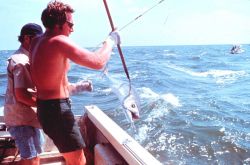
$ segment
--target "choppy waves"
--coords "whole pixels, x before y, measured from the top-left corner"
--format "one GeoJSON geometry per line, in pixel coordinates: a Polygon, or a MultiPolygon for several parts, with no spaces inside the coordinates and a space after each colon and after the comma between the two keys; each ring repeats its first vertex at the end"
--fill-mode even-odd
{"type": "MultiPolygon", "coordinates": [[[[73,103],[73,110],[75,114],[82,114],[83,105],[96,104],[117,123],[123,128],[159,160],[164,164],[168,165],[172,164],[185,165],[207,165],[214,164],[223,165],[250,164],[250,105],[249,101],[250,95],[250,67],[249,63],[250,59],[250,49],[246,44],[244,53],[233,57],[229,52],[231,45],[214,45],[209,46],[185,46],[139,47],[127,47],[123,49],[128,68],[133,86],[139,94],[141,104],[140,119],[135,122],[136,132],[133,131],[125,116],[119,100],[111,91],[110,85],[102,76],[102,72],[90,71],[76,65],[72,65],[69,75],[69,80],[73,82],[83,79],[89,79],[93,81],[94,87],[94,91],[90,93],[86,92],[72,97],[73,103]]],[[[115,51],[108,65],[109,70],[109,74],[122,81],[127,81],[117,52],[115,51]]],[[[6,82],[4,74],[0,76],[3,86],[6,82]]],[[[4,91],[3,87],[0,91],[4,91]]]]}

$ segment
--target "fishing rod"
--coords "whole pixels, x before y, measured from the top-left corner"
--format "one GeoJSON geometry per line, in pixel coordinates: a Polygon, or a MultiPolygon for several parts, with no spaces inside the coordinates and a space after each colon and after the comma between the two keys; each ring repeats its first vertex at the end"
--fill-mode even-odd
{"type": "MultiPolygon", "coordinates": [[[[128,91],[131,91],[131,82],[128,70],[126,64],[123,53],[122,54],[122,50],[119,44],[117,44],[117,48],[123,65],[124,70],[126,74],[127,78],[129,80],[130,90],[128,91]]],[[[121,28],[118,30],[120,31],[122,30],[137,20],[151,10],[157,6],[164,1],[166,0],[160,0],[159,2],[151,7],[141,14],[131,21],[121,28]]],[[[106,0],[103,0],[106,11],[110,24],[112,31],[116,30],[115,29],[113,21],[110,13],[109,8],[107,4],[106,0]]]]}
{"type": "Polygon", "coordinates": [[[157,6],[164,1],[166,0],[160,0],[160,1],[148,9],[138,16],[128,23],[118,30],[121,31],[122,30],[137,20],[151,10],[157,6]]]}
{"type": "MultiPolygon", "coordinates": [[[[120,48],[120,44],[117,44],[118,51],[123,65],[124,70],[126,74],[127,78],[129,81],[130,88],[129,92],[131,89],[131,82],[129,74],[125,61],[122,51],[121,46],[120,48]]],[[[116,30],[115,29],[112,19],[108,6],[106,0],[103,0],[104,4],[107,14],[110,24],[112,31],[116,30]]]]}

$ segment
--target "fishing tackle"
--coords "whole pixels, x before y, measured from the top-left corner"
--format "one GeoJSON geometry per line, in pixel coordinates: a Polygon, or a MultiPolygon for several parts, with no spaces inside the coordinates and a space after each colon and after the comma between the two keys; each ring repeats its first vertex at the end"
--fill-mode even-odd
{"type": "MultiPolygon", "coordinates": [[[[139,110],[138,108],[140,107],[138,103],[136,102],[136,98],[134,93],[133,92],[130,78],[129,74],[125,61],[121,48],[119,44],[117,44],[118,51],[123,65],[124,70],[126,74],[127,78],[129,82],[128,92],[126,94],[125,98],[121,99],[121,100],[123,104],[123,108],[127,109],[126,110],[125,113],[129,120],[130,120],[131,124],[133,124],[133,119],[138,119],[139,117],[139,110]]],[[[106,11],[109,19],[110,25],[113,31],[115,30],[111,15],[109,11],[108,4],[107,6],[106,0],[103,0],[106,11]]],[[[122,93],[122,87],[125,88],[122,86],[121,86],[117,89],[120,89],[120,93],[122,93]]],[[[105,75],[105,72],[104,73],[105,75]]]]}
{"type": "MultiPolygon", "coordinates": [[[[117,48],[119,53],[123,66],[125,72],[128,80],[129,81],[129,85],[130,89],[129,91],[131,91],[131,82],[129,74],[125,61],[122,51],[122,50],[119,44],[118,43],[117,48]]],[[[106,0],[103,0],[104,4],[107,14],[107,15],[109,19],[110,25],[113,32],[115,29],[112,19],[108,6],[106,2],[106,0]]]]}
{"type": "Polygon", "coordinates": [[[160,0],[159,2],[148,9],[138,16],[128,23],[118,30],[121,31],[122,30],[137,20],[151,10],[157,6],[164,1],[166,0],[160,0]]]}

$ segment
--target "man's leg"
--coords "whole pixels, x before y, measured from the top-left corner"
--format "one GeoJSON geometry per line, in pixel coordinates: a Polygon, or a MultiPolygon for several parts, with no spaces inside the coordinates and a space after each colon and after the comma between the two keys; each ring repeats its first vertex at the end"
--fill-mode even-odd
{"type": "Polygon", "coordinates": [[[82,150],[71,151],[73,152],[62,153],[64,158],[65,158],[66,162],[67,165],[84,165],[86,164],[86,160],[83,150],[81,149],[82,150]]]}
{"type": "Polygon", "coordinates": [[[38,133],[35,128],[28,126],[18,126],[14,127],[10,127],[10,129],[9,130],[11,135],[14,139],[18,149],[19,149],[21,157],[21,164],[26,165],[39,165],[40,163],[40,159],[38,156],[39,153],[41,153],[41,143],[38,143],[37,137],[37,133],[38,133]],[[37,149],[39,145],[40,144],[40,148],[38,151],[37,149]],[[35,144],[36,142],[37,144],[35,144]]]}
{"type": "Polygon", "coordinates": [[[40,158],[38,157],[34,157],[36,158],[27,159],[23,159],[21,160],[19,165],[40,165],[40,158]]]}

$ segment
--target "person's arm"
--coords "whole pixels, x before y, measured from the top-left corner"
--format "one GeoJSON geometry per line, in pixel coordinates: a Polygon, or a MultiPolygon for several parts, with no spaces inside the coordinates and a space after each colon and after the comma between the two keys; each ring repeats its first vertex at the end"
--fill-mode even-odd
{"type": "Polygon", "coordinates": [[[13,71],[14,81],[14,90],[15,96],[17,101],[22,103],[28,106],[36,106],[36,91],[30,89],[33,88],[34,88],[33,82],[32,81],[30,75],[28,64],[19,64],[17,65],[16,65],[13,71]]]}
{"type": "Polygon", "coordinates": [[[81,48],[72,42],[68,37],[61,35],[56,38],[56,42],[55,46],[60,47],[60,48],[67,58],[80,65],[85,66],[89,68],[96,69],[98,70],[101,69],[105,66],[109,59],[112,52],[112,50],[113,46],[120,42],[120,37],[118,33],[116,32],[112,32],[107,39],[103,42],[103,46],[96,51],[94,52],[81,48]],[[115,36],[117,37],[115,39],[114,35],[115,36]]]}
{"type": "Polygon", "coordinates": [[[61,49],[65,56],[75,63],[89,68],[98,70],[103,68],[109,59],[112,51],[112,46],[113,46],[111,42],[105,42],[102,47],[98,50],[94,52],[90,51],[86,49],[82,48],[79,47],[70,40],[69,39],[68,37],[64,36],[58,36],[58,44],[55,44],[61,49]]]}
{"type": "Polygon", "coordinates": [[[93,89],[92,82],[89,80],[84,80],[80,81],[76,83],[69,83],[68,87],[70,95],[73,95],[81,92],[86,91],[90,92],[94,90],[93,89]]]}
{"type": "Polygon", "coordinates": [[[15,88],[15,93],[16,99],[17,101],[22,103],[28,106],[34,106],[32,107],[36,106],[36,98],[34,94],[30,92],[25,88],[15,88]]]}

